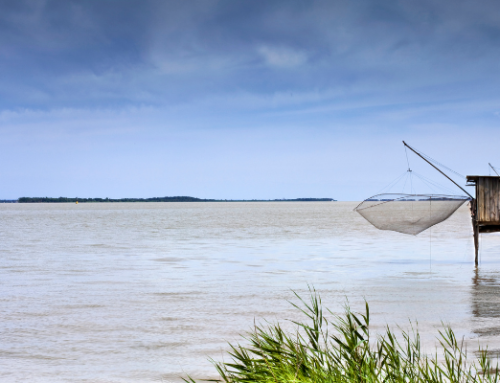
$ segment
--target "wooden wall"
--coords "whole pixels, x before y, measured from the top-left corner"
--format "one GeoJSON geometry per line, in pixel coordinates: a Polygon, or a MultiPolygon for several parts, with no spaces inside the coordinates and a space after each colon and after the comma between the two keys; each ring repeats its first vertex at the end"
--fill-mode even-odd
{"type": "Polygon", "coordinates": [[[478,223],[489,225],[500,224],[500,177],[479,177],[476,183],[476,193],[478,216],[478,223]]]}

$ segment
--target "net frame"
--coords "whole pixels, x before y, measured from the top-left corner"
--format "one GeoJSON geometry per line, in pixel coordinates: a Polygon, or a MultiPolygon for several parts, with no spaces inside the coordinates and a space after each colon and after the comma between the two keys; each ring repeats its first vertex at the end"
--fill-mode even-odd
{"type": "Polygon", "coordinates": [[[393,231],[405,234],[416,235],[426,230],[431,227],[444,221],[450,217],[455,211],[472,198],[466,196],[437,194],[417,194],[395,193],[381,193],[373,196],[361,202],[354,210],[374,226],[379,229],[393,231]]]}

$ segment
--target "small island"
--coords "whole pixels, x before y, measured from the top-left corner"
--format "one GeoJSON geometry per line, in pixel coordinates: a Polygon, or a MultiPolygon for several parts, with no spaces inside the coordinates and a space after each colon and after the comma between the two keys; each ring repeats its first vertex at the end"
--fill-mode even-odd
{"type": "Polygon", "coordinates": [[[28,203],[97,203],[135,202],[326,202],[337,201],[332,198],[307,198],[285,199],[281,199],[259,200],[260,199],[244,200],[210,199],[204,199],[187,196],[173,196],[171,197],[134,198],[122,198],[118,199],[110,198],[90,198],[68,197],[20,197],[17,201],[13,200],[9,200],[9,202],[28,203]]]}

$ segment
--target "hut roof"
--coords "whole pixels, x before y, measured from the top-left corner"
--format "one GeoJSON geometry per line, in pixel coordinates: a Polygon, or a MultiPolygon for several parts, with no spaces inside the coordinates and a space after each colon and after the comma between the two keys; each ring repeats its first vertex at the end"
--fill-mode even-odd
{"type": "Polygon", "coordinates": [[[499,176],[493,176],[475,175],[468,175],[467,177],[466,175],[467,182],[476,182],[478,179],[483,178],[496,178],[496,179],[500,178],[499,176]]]}

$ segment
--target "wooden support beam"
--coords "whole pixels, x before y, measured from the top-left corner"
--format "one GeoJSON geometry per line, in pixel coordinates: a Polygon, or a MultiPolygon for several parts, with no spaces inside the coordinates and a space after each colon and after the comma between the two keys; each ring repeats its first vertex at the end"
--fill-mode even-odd
{"type": "Polygon", "coordinates": [[[489,233],[500,232],[500,225],[487,225],[481,226],[480,224],[479,229],[479,233],[489,233]]]}
{"type": "Polygon", "coordinates": [[[474,237],[475,255],[475,267],[478,267],[478,263],[479,245],[479,232],[477,223],[473,223],[474,237]]]}
{"type": "Polygon", "coordinates": [[[470,197],[472,199],[473,199],[472,195],[465,190],[464,188],[459,185],[452,179],[447,175],[440,169],[426,158],[420,153],[407,144],[404,140],[403,144],[421,158],[425,161],[440,173],[454,184],[470,197]]]}
{"type": "Polygon", "coordinates": [[[475,267],[478,267],[479,242],[479,227],[477,219],[477,200],[473,198],[470,202],[470,206],[472,223],[473,231],[473,235],[475,251],[475,267]]]}

